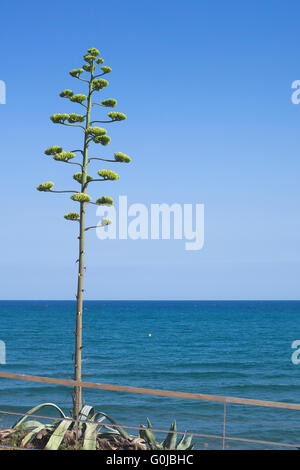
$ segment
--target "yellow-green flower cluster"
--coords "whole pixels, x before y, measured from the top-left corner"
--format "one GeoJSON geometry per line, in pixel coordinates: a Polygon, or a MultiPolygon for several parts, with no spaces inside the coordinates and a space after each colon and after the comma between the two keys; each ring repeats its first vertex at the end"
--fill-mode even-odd
{"type": "Polygon", "coordinates": [[[64,215],[64,217],[65,219],[73,221],[77,220],[81,217],[80,216],[78,213],[74,212],[71,212],[64,215]]]}
{"type": "Polygon", "coordinates": [[[113,204],[113,199],[111,197],[107,196],[103,196],[101,197],[96,200],[96,204],[99,205],[112,206],[113,204]]]}
{"type": "Polygon", "coordinates": [[[115,99],[106,99],[101,102],[102,106],[108,107],[112,107],[112,108],[116,106],[117,102],[115,99]]]}
{"type": "Polygon", "coordinates": [[[81,76],[79,75],[85,71],[82,69],[74,69],[70,71],[69,74],[73,77],[79,78],[77,77],[81,76]]]}
{"type": "Polygon", "coordinates": [[[99,143],[103,145],[104,146],[108,145],[110,143],[111,139],[109,136],[105,135],[103,136],[97,136],[93,138],[93,142],[97,144],[99,143]]]}
{"type": "Polygon", "coordinates": [[[45,183],[41,183],[36,189],[39,191],[43,192],[47,192],[51,190],[54,185],[54,183],[52,182],[43,182],[45,183]]]}
{"type": "Polygon", "coordinates": [[[93,90],[99,91],[99,90],[103,89],[103,88],[108,86],[108,82],[106,80],[102,79],[94,79],[92,82],[92,86],[93,90]]]}
{"type": "Polygon", "coordinates": [[[108,169],[103,169],[98,171],[98,175],[102,177],[103,179],[108,180],[115,180],[119,179],[119,175],[113,171],[108,169]]]}
{"type": "Polygon", "coordinates": [[[68,122],[70,123],[83,122],[85,120],[85,116],[73,113],[72,112],[69,116],[68,122]]]}
{"type": "Polygon", "coordinates": [[[51,116],[50,118],[54,124],[55,123],[64,124],[65,122],[66,121],[70,123],[83,122],[85,118],[84,116],[73,113],[69,114],[63,113],[59,113],[51,116]]]}
{"type": "Polygon", "coordinates": [[[74,94],[72,90],[66,89],[67,90],[63,90],[60,94],[59,96],[63,98],[71,98],[74,94]]]}
{"type": "MultiPolygon", "coordinates": [[[[82,183],[82,173],[78,172],[73,175],[73,179],[79,183],[82,183]]],[[[88,175],[86,175],[86,181],[88,182],[93,180],[92,176],[88,175]]]]}
{"type": "Polygon", "coordinates": [[[89,65],[85,64],[84,66],[83,64],[83,69],[87,72],[91,72],[95,70],[95,66],[91,64],[89,65]]]}
{"type": "Polygon", "coordinates": [[[102,70],[104,74],[110,73],[112,71],[111,67],[106,66],[102,66],[101,69],[102,70]]]}
{"type": "Polygon", "coordinates": [[[112,224],[112,223],[111,219],[107,218],[102,218],[101,221],[101,226],[106,226],[112,224]]]}
{"type": "Polygon", "coordinates": [[[116,161],[118,162],[122,162],[129,163],[131,160],[131,158],[127,155],[121,152],[116,152],[114,155],[116,161]]]}
{"type": "Polygon", "coordinates": [[[85,54],[83,57],[85,61],[91,64],[95,57],[93,55],[89,54],[85,54]]]}
{"type": "Polygon", "coordinates": [[[125,114],[117,112],[109,112],[108,115],[113,121],[121,121],[126,119],[127,118],[125,114]]]}
{"type": "Polygon", "coordinates": [[[59,146],[55,146],[57,145],[53,146],[52,146],[47,149],[46,149],[44,153],[47,155],[54,155],[63,151],[63,148],[59,146]]]}
{"type": "Polygon", "coordinates": [[[95,126],[96,127],[91,127],[87,128],[86,133],[88,135],[90,135],[94,143],[99,143],[105,146],[106,145],[108,145],[111,140],[109,136],[105,135],[107,131],[105,129],[95,126]]]}
{"type": "Polygon", "coordinates": [[[82,94],[77,94],[70,97],[70,101],[80,103],[80,104],[87,99],[86,95],[82,94]]]}
{"type": "Polygon", "coordinates": [[[91,197],[88,195],[84,193],[77,193],[73,195],[72,194],[71,198],[73,201],[82,202],[89,202],[91,201],[91,197]]]}
{"type": "Polygon", "coordinates": [[[100,53],[98,49],[94,48],[91,48],[86,51],[94,57],[96,57],[100,55],[100,53]]]}
{"type": "Polygon", "coordinates": [[[88,127],[86,131],[86,134],[91,136],[93,137],[98,136],[102,136],[106,134],[108,132],[104,129],[96,126],[92,127],[88,127]]]}
{"type": "Polygon", "coordinates": [[[53,123],[63,123],[69,119],[69,114],[66,114],[58,113],[53,115],[49,118],[51,119],[53,123]]]}
{"type": "Polygon", "coordinates": [[[66,152],[62,151],[64,152],[56,153],[53,157],[53,159],[57,161],[61,161],[65,162],[70,160],[74,158],[75,156],[75,154],[71,152],[66,152]]]}

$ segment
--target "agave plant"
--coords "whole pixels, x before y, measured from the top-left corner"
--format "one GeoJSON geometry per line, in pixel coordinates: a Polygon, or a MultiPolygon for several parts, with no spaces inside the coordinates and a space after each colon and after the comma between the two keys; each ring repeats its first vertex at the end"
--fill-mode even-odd
{"type": "Polygon", "coordinates": [[[59,407],[52,403],[44,403],[33,408],[17,421],[11,429],[0,432],[0,441],[2,444],[51,450],[78,448],[85,450],[145,450],[146,446],[144,441],[141,437],[136,438],[129,434],[110,417],[106,414],[102,412],[95,412],[93,407],[87,405],[82,408],[77,423],[71,417],[67,417],[59,407]],[[60,414],[59,419],[55,420],[51,423],[44,424],[38,421],[29,419],[31,415],[36,415],[42,408],[53,408],[60,414]],[[106,419],[112,426],[104,422],[106,419]]]}
{"type": "Polygon", "coordinates": [[[52,403],[44,403],[33,408],[23,416],[9,429],[0,431],[0,443],[5,445],[50,450],[78,449],[87,450],[145,450],[149,449],[154,450],[193,450],[192,435],[186,438],[184,434],[177,444],[176,420],[171,424],[170,431],[162,443],[157,442],[150,420],[147,417],[147,428],[142,425],[138,437],[131,435],[111,417],[102,412],[95,412],[93,407],[86,405],[82,408],[77,422],[71,417],[66,416],[59,406],[52,403]],[[59,413],[59,418],[45,424],[29,418],[37,414],[44,408],[52,408],[59,413]]]}
{"type": "Polygon", "coordinates": [[[191,450],[194,448],[194,444],[192,444],[192,434],[186,438],[184,434],[177,444],[176,421],[171,424],[170,431],[165,439],[161,443],[157,442],[155,434],[152,429],[152,425],[149,419],[147,417],[147,429],[144,425],[140,426],[143,428],[139,433],[140,438],[141,438],[147,442],[151,450],[191,450]]]}

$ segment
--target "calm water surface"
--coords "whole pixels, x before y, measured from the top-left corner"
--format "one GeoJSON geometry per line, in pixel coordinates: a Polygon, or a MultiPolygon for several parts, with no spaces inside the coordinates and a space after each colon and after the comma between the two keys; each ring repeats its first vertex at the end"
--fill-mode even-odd
{"type": "MultiPolygon", "coordinates": [[[[113,384],[269,400],[300,403],[300,367],[291,363],[291,343],[300,337],[300,301],[281,302],[207,301],[87,301],[84,310],[84,364],[85,380],[113,384]]],[[[0,301],[0,340],[5,341],[7,350],[7,365],[0,365],[0,370],[11,372],[62,378],[71,377],[75,316],[75,301],[0,301]]],[[[176,418],[178,429],[205,434],[221,434],[223,424],[223,404],[101,391],[85,391],[85,402],[109,414],[122,424],[136,425],[145,424],[147,415],[156,428],[168,428],[172,420],[176,418]]],[[[231,405],[227,406],[227,435],[232,436],[300,444],[300,412],[231,405]]],[[[71,388],[0,379],[0,409],[10,411],[24,411],[40,402],[53,401],[67,411],[72,407],[71,388]]],[[[197,448],[219,448],[222,443],[208,438],[194,438],[197,448]]],[[[229,448],[246,448],[246,444],[228,441],[229,448]]],[[[12,422],[12,418],[1,416],[0,426],[12,422]]]]}

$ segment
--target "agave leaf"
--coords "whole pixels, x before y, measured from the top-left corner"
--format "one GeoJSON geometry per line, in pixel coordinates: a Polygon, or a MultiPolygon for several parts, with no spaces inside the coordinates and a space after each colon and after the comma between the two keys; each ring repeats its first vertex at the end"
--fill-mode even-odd
{"type": "Polygon", "coordinates": [[[148,429],[152,428],[152,425],[148,417],[146,418],[147,422],[148,429]]]}
{"type": "Polygon", "coordinates": [[[119,431],[114,427],[112,427],[104,423],[102,427],[110,432],[105,434],[110,434],[119,435],[119,431]]]}
{"type": "MultiPolygon", "coordinates": [[[[152,430],[152,425],[150,421],[147,416],[147,423],[148,429],[145,430],[145,433],[142,434],[148,437],[146,439],[150,446],[150,443],[154,445],[155,443],[156,445],[156,438],[155,434],[152,430]]],[[[142,426],[143,428],[145,427],[143,426],[142,426]]]]}
{"type": "Polygon", "coordinates": [[[83,450],[96,450],[97,430],[98,424],[97,422],[95,423],[86,423],[85,425],[86,427],[84,435],[83,450]]]}
{"type": "Polygon", "coordinates": [[[176,447],[177,450],[185,450],[184,443],[185,438],[186,434],[184,433],[178,443],[176,447]]]}
{"type": "MultiPolygon", "coordinates": [[[[139,434],[140,438],[144,439],[148,444],[152,450],[160,449],[158,448],[159,444],[156,442],[155,435],[152,430],[143,426],[141,427],[144,429],[140,429],[139,434]]],[[[162,450],[162,445],[161,448],[162,450]]]]}
{"type": "Polygon", "coordinates": [[[98,416],[102,414],[98,412],[97,413],[96,412],[92,418],[92,421],[98,421],[96,422],[100,423],[107,417],[103,416],[100,416],[102,417],[98,419],[98,416]]]}
{"type": "MultiPolygon", "coordinates": [[[[103,416],[101,412],[97,412],[92,418],[92,420],[98,423],[102,423],[106,418],[106,416],[103,416]],[[99,418],[98,420],[98,416],[102,416],[99,418]]],[[[102,426],[106,429],[110,431],[110,433],[105,433],[108,434],[119,434],[118,430],[111,427],[104,423],[102,426]]],[[[104,433],[101,433],[101,437],[103,434],[104,433]]]]}
{"type": "MultiPolygon", "coordinates": [[[[20,447],[24,447],[29,443],[31,439],[37,435],[41,430],[45,428],[45,425],[41,424],[38,426],[26,435],[21,442],[20,447]]],[[[26,424],[28,424],[27,422],[26,424]]]]}
{"type": "MultiPolygon", "coordinates": [[[[162,443],[163,448],[171,450],[176,448],[177,434],[176,432],[170,432],[162,443]]],[[[175,419],[171,425],[170,430],[171,431],[176,431],[176,423],[175,419]]]]}
{"type": "Polygon", "coordinates": [[[81,409],[81,411],[78,418],[80,422],[81,421],[85,421],[91,419],[94,414],[94,409],[92,406],[86,405],[81,409]]]}
{"type": "Polygon", "coordinates": [[[161,444],[157,443],[155,449],[156,450],[164,450],[164,448],[161,444]]]}
{"type": "Polygon", "coordinates": [[[62,418],[66,418],[66,417],[61,409],[56,405],[52,403],[45,403],[37,406],[28,411],[25,416],[21,417],[14,425],[13,428],[15,428],[21,425],[28,417],[29,414],[29,416],[36,413],[36,412],[45,407],[52,407],[56,409],[58,411],[62,418]]]}
{"type": "Polygon", "coordinates": [[[66,419],[62,421],[61,421],[51,436],[45,448],[47,450],[58,450],[59,447],[61,443],[64,438],[66,432],[72,424],[72,420],[66,419]]]}
{"type": "Polygon", "coordinates": [[[192,445],[189,445],[188,448],[187,446],[185,450],[192,450],[194,449],[194,445],[195,444],[191,444],[192,439],[193,436],[190,436],[190,437],[186,439],[186,447],[189,443],[190,444],[192,445]]]}
{"type": "Polygon", "coordinates": [[[21,426],[23,426],[27,429],[32,428],[36,428],[42,426],[40,425],[46,426],[41,423],[37,421],[31,420],[26,422],[21,426]]]}
{"type": "MultiPolygon", "coordinates": [[[[100,415],[105,416],[107,420],[111,422],[114,426],[113,427],[120,435],[126,439],[131,439],[132,437],[131,435],[124,430],[121,426],[117,425],[116,421],[103,412],[99,412],[98,415],[100,415]]],[[[107,425],[104,425],[104,427],[109,428],[107,425]]]]}
{"type": "Polygon", "coordinates": [[[194,444],[191,445],[192,440],[193,436],[191,435],[189,436],[185,439],[184,440],[185,436],[184,434],[183,437],[178,444],[176,448],[178,450],[192,450],[194,446],[194,444]]]}

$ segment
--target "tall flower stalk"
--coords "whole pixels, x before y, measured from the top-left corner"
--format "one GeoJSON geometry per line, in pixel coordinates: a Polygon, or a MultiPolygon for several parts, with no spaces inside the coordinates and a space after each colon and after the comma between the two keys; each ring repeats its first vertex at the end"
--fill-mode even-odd
{"type": "MultiPolygon", "coordinates": [[[[97,172],[99,178],[94,178],[87,173],[88,166],[92,160],[108,162],[119,162],[129,163],[132,159],[122,152],[116,152],[113,159],[89,156],[89,148],[92,143],[107,146],[111,140],[107,133],[106,129],[93,125],[99,123],[103,124],[121,121],[127,119],[124,114],[112,111],[108,113],[109,120],[97,121],[91,121],[91,114],[94,106],[99,106],[105,108],[114,108],[118,102],[114,99],[106,99],[100,102],[93,101],[95,94],[108,86],[108,81],[100,77],[111,72],[111,68],[103,65],[104,61],[96,48],[90,48],[84,56],[85,63],[82,68],[70,70],[70,75],[86,84],[88,94],[74,94],[72,90],[67,89],[59,93],[61,97],[78,104],[84,109],[84,114],[55,114],[50,117],[53,123],[79,128],[83,133],[83,148],[78,150],[66,151],[60,146],[52,146],[45,151],[45,155],[50,155],[56,161],[79,166],[81,170],[73,175],[73,179],[80,184],[81,190],[53,190],[54,183],[49,181],[40,184],[36,189],[43,192],[62,193],[72,193],[71,199],[79,203],[80,208],[79,212],[70,212],[64,215],[66,220],[79,222],[79,238],[78,274],[76,303],[75,358],[74,371],[74,379],[80,383],[82,379],[82,322],[84,286],[85,232],[98,226],[86,227],[85,215],[87,206],[91,204],[111,206],[114,202],[110,196],[101,196],[93,202],[91,197],[87,193],[87,188],[93,182],[118,180],[120,175],[109,169],[102,169],[97,172]]],[[[82,406],[82,387],[78,385],[74,387],[73,408],[73,417],[77,420],[82,406]]],[[[100,225],[103,227],[112,223],[108,218],[102,218],[100,225]]]]}

